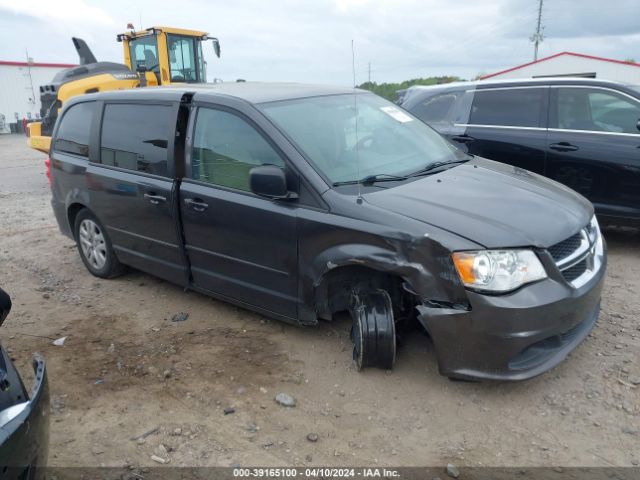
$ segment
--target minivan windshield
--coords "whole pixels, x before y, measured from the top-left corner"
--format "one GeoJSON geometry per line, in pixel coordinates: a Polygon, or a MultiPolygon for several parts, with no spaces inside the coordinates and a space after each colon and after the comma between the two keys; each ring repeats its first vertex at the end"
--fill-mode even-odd
{"type": "Polygon", "coordinates": [[[402,177],[426,169],[435,164],[461,161],[468,157],[425,124],[395,105],[375,95],[358,93],[335,95],[265,103],[258,106],[299,148],[307,158],[332,183],[355,182],[370,177],[402,177]]]}

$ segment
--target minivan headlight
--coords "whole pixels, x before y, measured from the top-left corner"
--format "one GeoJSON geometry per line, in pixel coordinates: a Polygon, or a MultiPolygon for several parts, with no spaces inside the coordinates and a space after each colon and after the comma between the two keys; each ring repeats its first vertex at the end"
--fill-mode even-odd
{"type": "Polygon", "coordinates": [[[594,244],[600,237],[600,231],[599,224],[594,213],[591,219],[589,224],[587,227],[587,231],[589,238],[590,244],[594,244]]]}
{"type": "Polygon", "coordinates": [[[485,250],[456,252],[451,255],[460,278],[466,287],[476,290],[499,293],[513,290],[525,284],[546,278],[546,272],[537,256],[532,250],[524,249],[516,249],[512,250],[485,250]]]}

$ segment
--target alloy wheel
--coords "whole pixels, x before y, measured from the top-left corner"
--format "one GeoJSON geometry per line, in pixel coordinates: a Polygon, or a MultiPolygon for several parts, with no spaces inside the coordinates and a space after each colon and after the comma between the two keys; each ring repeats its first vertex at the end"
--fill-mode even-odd
{"type": "Polygon", "coordinates": [[[79,238],[80,244],[83,254],[88,262],[94,269],[99,270],[105,266],[107,259],[107,248],[103,233],[98,225],[93,220],[85,219],[80,223],[79,230],[79,238]]]}

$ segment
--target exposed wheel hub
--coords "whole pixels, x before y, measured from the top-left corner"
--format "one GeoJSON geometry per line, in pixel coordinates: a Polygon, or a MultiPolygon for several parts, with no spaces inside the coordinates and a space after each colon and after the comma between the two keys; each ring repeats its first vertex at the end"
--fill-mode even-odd
{"type": "Polygon", "coordinates": [[[386,369],[391,369],[395,361],[396,345],[395,325],[391,300],[387,292],[383,290],[353,293],[350,310],[353,322],[351,335],[354,346],[353,357],[359,370],[366,367],[374,367],[386,369]]]}

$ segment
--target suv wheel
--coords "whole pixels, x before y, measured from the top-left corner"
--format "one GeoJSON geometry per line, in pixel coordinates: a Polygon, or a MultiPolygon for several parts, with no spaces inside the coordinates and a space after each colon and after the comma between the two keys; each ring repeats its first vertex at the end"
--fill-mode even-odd
{"type": "Polygon", "coordinates": [[[95,276],[102,278],[112,278],[122,273],[123,268],[116,257],[109,239],[104,228],[93,214],[88,209],[83,209],[76,216],[74,228],[75,236],[80,256],[87,269],[95,276]]]}
{"type": "Polygon", "coordinates": [[[396,343],[395,324],[391,299],[388,293],[383,290],[370,290],[368,291],[354,291],[351,296],[350,311],[353,323],[351,333],[351,337],[354,344],[353,357],[358,370],[368,367],[375,367],[385,369],[391,369],[394,365],[396,353],[396,343]]]}

